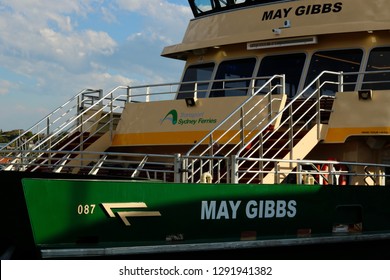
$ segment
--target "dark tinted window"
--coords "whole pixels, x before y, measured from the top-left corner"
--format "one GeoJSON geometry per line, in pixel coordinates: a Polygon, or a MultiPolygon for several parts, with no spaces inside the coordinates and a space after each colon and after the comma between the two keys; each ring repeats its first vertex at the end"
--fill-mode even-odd
{"type": "Polygon", "coordinates": [[[214,0],[192,0],[194,1],[190,1],[191,7],[193,8],[194,14],[195,15],[199,15],[212,11],[215,7],[215,5],[214,0]]]}
{"type": "MultiPolygon", "coordinates": [[[[294,96],[297,92],[303,69],[305,61],[306,55],[301,53],[302,54],[294,54],[273,56],[269,56],[265,57],[262,61],[257,75],[258,77],[271,76],[279,74],[285,74],[286,94],[290,97],[294,96]]],[[[265,80],[259,80],[255,83],[257,88],[264,84],[265,80]]],[[[265,90],[264,93],[269,91],[265,90]]]]}
{"type": "Polygon", "coordinates": [[[366,70],[368,72],[374,72],[370,74],[365,74],[364,80],[362,88],[366,89],[383,90],[390,89],[390,47],[385,47],[381,48],[377,48],[373,49],[370,53],[366,70]]]}
{"type": "Polygon", "coordinates": [[[239,96],[244,96],[247,94],[250,83],[253,75],[253,71],[255,66],[256,60],[255,58],[249,58],[247,59],[225,61],[220,64],[218,68],[215,80],[225,80],[223,81],[215,81],[213,84],[212,91],[209,97],[239,96]]]}
{"type": "Polygon", "coordinates": [[[209,14],[216,13],[227,10],[232,9],[248,6],[259,4],[265,4],[282,1],[280,0],[189,0],[189,3],[195,17],[201,16],[209,14]]]}
{"type": "Polygon", "coordinates": [[[198,98],[202,98],[206,96],[206,95],[214,68],[214,63],[207,63],[209,64],[193,65],[187,68],[182,81],[184,83],[180,87],[179,92],[176,99],[183,99],[190,96],[194,95],[195,88],[197,88],[197,94],[196,94],[198,98]],[[189,81],[191,83],[185,83],[189,81]]]}
{"type": "MultiPolygon", "coordinates": [[[[358,49],[350,49],[348,50],[342,50],[328,51],[316,52],[312,57],[305,85],[309,84],[323,71],[331,71],[338,72],[342,71],[346,73],[344,76],[344,91],[351,91],[355,90],[358,74],[346,74],[349,72],[358,72],[360,68],[363,51],[358,49]]],[[[321,94],[334,95],[338,90],[338,86],[334,84],[325,84],[321,90],[321,94]]],[[[338,82],[338,75],[325,74],[320,79],[321,83],[327,81],[338,82]]],[[[315,83],[307,94],[312,93],[316,88],[315,83]]]]}

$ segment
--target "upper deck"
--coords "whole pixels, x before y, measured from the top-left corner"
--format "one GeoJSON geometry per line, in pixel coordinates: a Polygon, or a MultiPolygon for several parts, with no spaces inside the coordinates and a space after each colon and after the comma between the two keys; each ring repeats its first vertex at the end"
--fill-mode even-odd
{"type": "Polygon", "coordinates": [[[258,41],[329,34],[338,34],[365,31],[369,32],[390,29],[390,0],[386,0],[373,2],[364,0],[346,0],[342,1],[332,0],[326,2],[307,0],[283,1],[262,0],[246,1],[189,0],[195,17],[188,26],[182,42],[165,48],[162,53],[163,56],[181,59],[186,59],[189,52],[228,45],[242,43],[246,44],[258,41]]]}
{"type": "MultiPolygon", "coordinates": [[[[196,166],[216,164],[229,168],[219,172],[216,180],[220,182],[249,183],[253,181],[265,183],[285,180],[291,173],[302,175],[295,167],[304,169],[308,159],[318,165],[329,164],[329,158],[335,158],[354,166],[360,174],[349,181],[354,184],[363,184],[366,177],[372,177],[370,171],[363,168],[373,163],[385,165],[376,167],[375,176],[382,178],[382,173],[390,174],[388,166],[390,162],[390,113],[388,109],[390,102],[390,22],[388,16],[390,0],[365,1],[361,0],[329,1],[322,3],[301,0],[293,1],[227,1],[223,8],[222,1],[189,0],[193,8],[196,3],[195,18],[190,23],[182,44],[165,48],[163,55],[186,60],[181,82],[139,86],[120,86],[108,93],[88,89],[80,93],[38,123],[27,132],[11,142],[17,148],[7,151],[8,170],[68,172],[95,175],[104,173],[117,176],[144,177],[167,181],[184,182],[199,182],[204,170],[196,166]],[[214,3],[214,7],[200,7],[204,3],[214,3]],[[240,159],[232,161],[232,155],[240,159]]],[[[383,184],[384,180],[380,179],[368,184],[383,184]]],[[[320,170],[316,170],[315,176],[320,179],[320,170]]]]}

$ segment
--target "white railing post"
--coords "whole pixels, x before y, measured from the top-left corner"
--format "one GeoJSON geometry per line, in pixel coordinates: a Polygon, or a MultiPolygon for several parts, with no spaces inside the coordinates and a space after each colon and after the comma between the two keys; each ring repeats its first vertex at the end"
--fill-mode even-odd
{"type": "Polygon", "coordinates": [[[339,92],[343,92],[344,88],[343,90],[344,82],[344,75],[342,70],[338,76],[338,90],[339,92]]]}
{"type": "MultiPolygon", "coordinates": [[[[102,100],[103,96],[103,91],[101,88],[99,91],[98,89],[99,95],[99,100],[101,100],[101,104],[99,104],[103,106],[103,98],[102,100]]],[[[111,101],[112,99],[112,92],[111,94],[111,101]]],[[[94,104],[91,104],[92,107],[94,104]]]]}
{"type": "Polygon", "coordinates": [[[298,163],[297,166],[297,174],[296,176],[297,180],[297,184],[302,184],[303,180],[302,171],[302,167],[301,163],[298,163]]]}
{"type": "Polygon", "coordinates": [[[175,154],[174,157],[174,182],[176,183],[180,183],[182,179],[181,173],[182,173],[183,166],[181,158],[181,154],[175,154]]]}
{"type": "Polygon", "coordinates": [[[113,111],[113,103],[114,101],[113,92],[111,92],[110,99],[110,121],[109,126],[110,134],[111,142],[113,139],[114,130],[113,123],[114,122],[113,119],[114,118],[113,111]]]}
{"type": "Polygon", "coordinates": [[[285,74],[283,74],[282,76],[281,74],[282,84],[282,94],[286,94],[286,90],[284,89],[286,89],[285,74]]]}
{"type": "MultiPolygon", "coordinates": [[[[321,86],[320,77],[319,77],[316,82],[316,89],[318,93],[318,96],[321,96],[321,86]]],[[[310,95],[312,95],[311,93],[310,95]]]]}
{"type": "Polygon", "coordinates": [[[241,141],[240,148],[243,148],[245,145],[245,119],[244,121],[245,116],[244,109],[245,108],[241,107],[240,112],[240,135],[241,141]]]}
{"type": "Polygon", "coordinates": [[[80,94],[82,95],[77,96],[77,115],[79,115],[81,111],[81,108],[83,101],[81,97],[85,96],[83,95],[85,94],[80,94]]]}
{"type": "Polygon", "coordinates": [[[235,155],[231,155],[231,159],[230,162],[231,166],[230,171],[231,169],[231,183],[236,184],[238,183],[239,174],[238,173],[238,169],[237,156],[235,155]]]}
{"type": "Polygon", "coordinates": [[[335,183],[334,180],[333,176],[334,172],[334,165],[333,163],[329,163],[328,178],[328,183],[329,185],[333,185],[335,183]]]}
{"type": "MultiPolygon", "coordinates": [[[[321,115],[321,98],[320,91],[319,89],[316,93],[316,98],[317,102],[316,106],[317,114],[316,118],[317,130],[317,139],[320,139],[320,135],[321,131],[320,132],[321,115]]],[[[319,77],[318,79],[320,79],[319,77]]]]}
{"type": "Polygon", "coordinates": [[[146,90],[146,93],[145,102],[150,102],[150,87],[148,86],[146,90]]]}
{"type": "Polygon", "coordinates": [[[48,150],[51,150],[51,144],[50,129],[50,117],[47,117],[46,122],[46,137],[49,137],[48,150]]]}
{"type": "Polygon", "coordinates": [[[268,118],[269,122],[271,120],[273,116],[272,115],[272,82],[271,80],[269,84],[268,101],[268,106],[267,104],[268,112],[268,118]]]}
{"type": "Polygon", "coordinates": [[[127,93],[126,91],[127,96],[126,94],[127,98],[127,103],[130,103],[131,101],[131,96],[132,98],[131,93],[132,95],[131,88],[129,87],[127,87],[127,93]]]}
{"type": "Polygon", "coordinates": [[[280,182],[280,177],[279,173],[280,169],[279,162],[274,162],[274,171],[275,169],[274,178],[274,182],[275,184],[279,184],[280,182]]]}

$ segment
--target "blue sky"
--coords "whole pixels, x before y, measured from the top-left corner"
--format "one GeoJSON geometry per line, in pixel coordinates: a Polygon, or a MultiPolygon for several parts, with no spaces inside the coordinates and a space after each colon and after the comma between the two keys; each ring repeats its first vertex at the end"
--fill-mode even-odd
{"type": "Polygon", "coordinates": [[[0,130],[22,129],[26,130],[80,91],[86,88],[109,90],[120,85],[137,85],[153,83],[174,82],[179,81],[184,62],[160,57],[161,51],[165,46],[180,43],[192,14],[186,0],[70,0],[64,1],[42,0],[0,0],[0,130]]]}

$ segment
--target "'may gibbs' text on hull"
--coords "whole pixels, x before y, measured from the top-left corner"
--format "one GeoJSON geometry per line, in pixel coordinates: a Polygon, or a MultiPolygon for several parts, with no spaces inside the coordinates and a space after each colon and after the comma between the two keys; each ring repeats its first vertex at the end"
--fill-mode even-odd
{"type": "MultiPolygon", "coordinates": [[[[295,236],[298,229],[310,228],[312,233],[332,234],[333,224],[345,221],[345,214],[355,224],[355,217],[361,217],[361,221],[365,221],[365,217],[370,214],[372,202],[381,207],[387,204],[390,198],[383,188],[369,188],[356,186],[339,188],[310,185],[275,185],[189,184],[185,185],[154,182],[60,180],[40,179],[23,179],[23,186],[36,244],[43,244],[47,247],[51,244],[81,244],[83,240],[95,240],[102,244],[122,242],[135,245],[143,243],[154,244],[165,243],[172,236],[181,236],[181,240],[188,242],[195,240],[211,241],[240,238],[240,233],[244,231],[254,231],[258,239],[269,236],[295,236]]],[[[366,231],[373,231],[383,228],[382,217],[388,213],[382,213],[377,222],[363,223],[366,231]]]]}
{"type": "Polygon", "coordinates": [[[297,213],[297,202],[294,200],[252,200],[245,202],[240,200],[236,201],[228,200],[230,201],[217,201],[202,201],[201,206],[201,220],[216,220],[225,219],[227,220],[241,218],[247,219],[280,218],[294,218],[297,213]]]}

